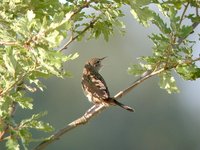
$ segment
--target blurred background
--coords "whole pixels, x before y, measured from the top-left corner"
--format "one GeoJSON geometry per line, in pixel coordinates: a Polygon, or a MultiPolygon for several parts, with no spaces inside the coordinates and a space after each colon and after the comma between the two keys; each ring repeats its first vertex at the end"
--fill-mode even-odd
{"type": "MultiPolygon", "coordinates": [[[[176,75],[177,84],[180,89],[180,94],[169,94],[164,90],[160,89],[158,85],[158,78],[154,77],[149,79],[138,86],[131,92],[122,98],[123,103],[135,108],[136,112],[132,113],[124,110],[119,107],[111,107],[103,112],[83,126],[81,126],[69,132],[60,139],[47,147],[47,150],[55,150],[57,147],[60,150],[78,150],[82,149],[89,150],[161,150],[200,150],[200,92],[200,80],[192,81],[185,81],[176,75]]],[[[65,64],[65,68],[71,71],[74,77],[63,79],[52,78],[49,80],[43,80],[47,88],[43,92],[39,91],[31,95],[33,97],[35,108],[31,111],[18,109],[15,117],[21,119],[30,117],[33,112],[36,113],[47,110],[49,114],[43,119],[55,127],[56,130],[62,128],[72,121],[83,115],[86,110],[92,106],[84,95],[82,91],[80,83],[81,81],[82,71],[85,61],[92,57],[102,57],[107,56],[103,63],[104,67],[101,72],[110,90],[111,95],[114,95],[131,84],[137,78],[127,74],[127,68],[132,64],[137,62],[137,57],[145,55],[151,55],[152,42],[147,37],[149,34],[157,31],[154,27],[144,28],[134,20],[128,10],[124,10],[127,16],[121,19],[126,23],[126,33],[124,37],[117,32],[111,37],[109,42],[106,42],[102,39],[88,41],[76,42],[72,43],[66,51],[66,54],[74,53],[78,52],[81,56],[75,60],[65,64]]],[[[33,138],[46,137],[53,133],[42,133],[33,131],[33,138]]],[[[200,46],[198,42],[195,48],[197,50],[200,46]]],[[[39,143],[34,143],[31,146],[32,148],[39,143]]],[[[191,36],[193,39],[199,37],[191,36]]],[[[199,33],[200,29],[195,30],[199,33]]]]}

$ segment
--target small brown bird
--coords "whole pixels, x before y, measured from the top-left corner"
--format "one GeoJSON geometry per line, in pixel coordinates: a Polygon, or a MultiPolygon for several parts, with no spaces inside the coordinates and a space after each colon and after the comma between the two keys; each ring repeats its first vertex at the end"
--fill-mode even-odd
{"type": "Polygon", "coordinates": [[[123,104],[114,99],[115,98],[110,97],[110,94],[107,86],[105,81],[101,75],[99,73],[100,68],[101,70],[102,64],[101,66],[101,61],[107,57],[102,57],[104,58],[93,58],[86,62],[85,67],[84,65],[82,80],[81,82],[83,90],[86,96],[89,100],[91,102],[95,104],[102,104],[108,106],[113,105],[117,105],[129,111],[133,112],[135,110],[130,107],[123,104]]]}

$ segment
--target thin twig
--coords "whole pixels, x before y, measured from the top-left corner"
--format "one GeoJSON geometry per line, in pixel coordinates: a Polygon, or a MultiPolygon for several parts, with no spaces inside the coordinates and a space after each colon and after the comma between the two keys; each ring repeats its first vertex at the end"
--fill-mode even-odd
{"type": "Polygon", "coordinates": [[[128,94],[132,89],[133,91],[134,86],[135,87],[147,79],[164,71],[166,69],[162,68],[156,71],[154,71],[139,79],[135,81],[132,85],[116,94],[116,95],[113,97],[117,100],[121,98],[125,95],[128,94]]]}
{"type": "Polygon", "coordinates": [[[0,41],[0,45],[6,45],[13,46],[18,45],[18,43],[14,41],[0,41]]]}
{"type": "MultiPolygon", "coordinates": [[[[8,126],[6,125],[3,130],[3,131],[0,132],[0,142],[4,140],[4,136],[7,132],[8,128],[8,126]]],[[[3,119],[0,119],[0,120],[1,126],[3,123],[3,121],[1,121],[3,119]]]]}
{"type": "Polygon", "coordinates": [[[198,7],[196,7],[196,16],[199,16],[198,9],[198,7]]]}
{"type": "Polygon", "coordinates": [[[88,30],[93,27],[94,23],[95,24],[97,20],[97,18],[93,20],[92,20],[89,25],[84,28],[80,33],[73,37],[70,37],[69,41],[61,47],[58,51],[62,51],[66,49],[67,49],[67,48],[69,45],[71,43],[75,40],[80,36],[86,32],[88,30]]]}
{"type": "Polygon", "coordinates": [[[185,9],[184,9],[180,19],[179,25],[181,25],[182,22],[185,15],[187,9],[190,3],[188,2],[185,7],[185,9]]]}

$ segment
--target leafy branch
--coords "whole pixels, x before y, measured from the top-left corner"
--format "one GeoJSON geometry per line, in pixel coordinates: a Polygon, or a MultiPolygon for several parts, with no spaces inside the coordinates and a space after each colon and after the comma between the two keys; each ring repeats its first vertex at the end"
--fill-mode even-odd
{"type": "MultiPolygon", "coordinates": [[[[121,32],[121,27],[124,26],[123,23],[116,19],[119,17],[121,17],[123,16],[121,11],[117,10],[119,6],[114,6],[117,5],[112,3],[100,4],[102,3],[96,4],[99,2],[94,0],[95,1],[90,1],[86,3],[81,7],[75,11],[73,17],[77,12],[81,11],[81,8],[89,7],[92,2],[96,3],[94,4],[96,5],[91,5],[92,8],[96,10],[96,12],[92,13],[91,12],[90,19],[92,21],[88,21],[90,22],[82,24],[86,27],[79,31],[76,31],[71,30],[71,36],[67,42],[63,44],[63,46],[57,51],[61,51],[60,52],[64,50],[74,41],[81,38],[90,28],[91,30],[91,35],[89,38],[93,37],[94,36],[95,38],[99,37],[101,31],[107,41],[109,34],[111,34],[113,29],[111,28],[110,27],[110,32],[108,31],[102,30],[102,28],[104,24],[108,25],[107,27],[115,25],[115,27],[119,27],[121,32]],[[105,23],[106,19],[110,19],[108,20],[111,21],[113,25],[105,23]],[[114,7],[116,9],[114,13],[112,12],[113,10],[114,7]],[[98,15],[95,13],[99,12],[98,15]],[[75,35],[74,36],[74,32],[77,34],[75,35]],[[106,12],[107,11],[109,12],[106,12]],[[95,29],[96,28],[98,29],[95,29]]],[[[79,24],[74,25],[79,27],[79,24]]],[[[107,30],[109,30],[108,28],[107,30]]]]}
{"type": "MultiPolygon", "coordinates": [[[[91,108],[86,111],[84,115],[68,124],[67,126],[59,130],[51,136],[48,138],[47,138],[37,146],[33,149],[36,150],[41,150],[45,149],[48,145],[54,142],[59,139],[62,136],[73,129],[85,124],[91,119],[108,107],[104,106],[105,105],[93,105],[91,108]]],[[[180,64],[177,64],[168,68],[164,68],[156,69],[153,71],[148,71],[146,75],[142,77],[135,81],[132,85],[121,91],[117,93],[114,97],[117,100],[121,99],[124,96],[133,90],[133,89],[146,80],[163,72],[168,71],[172,69],[178,67],[176,66],[181,65],[187,63],[192,63],[200,60],[200,57],[194,59],[190,62],[185,61],[180,64]]]]}
{"type": "MultiPolygon", "coordinates": [[[[159,29],[160,33],[156,34],[154,33],[148,37],[153,41],[152,56],[146,56],[140,57],[140,63],[129,68],[129,73],[135,75],[142,76],[132,84],[132,85],[116,94],[114,98],[119,99],[146,80],[156,75],[160,76],[160,87],[167,90],[167,93],[178,92],[174,77],[171,72],[174,71],[186,80],[194,80],[200,77],[200,68],[194,63],[200,61],[199,57],[194,59],[193,52],[193,46],[196,41],[189,40],[187,37],[195,32],[194,29],[200,24],[199,11],[199,1],[171,1],[147,0],[143,1],[91,0],[68,0],[65,4],[61,4],[58,0],[47,1],[11,1],[13,2],[3,1],[0,5],[0,86],[0,141],[5,140],[8,149],[16,149],[20,147],[19,143],[22,143],[24,149],[28,149],[28,145],[32,140],[32,136],[30,129],[49,131],[53,128],[48,123],[44,123],[38,120],[47,113],[34,114],[29,119],[22,119],[18,124],[13,117],[16,104],[20,106],[19,108],[26,109],[33,109],[32,98],[26,96],[28,92],[36,92],[38,89],[43,90],[44,84],[39,80],[42,78],[49,78],[53,76],[64,78],[69,76],[69,73],[63,69],[63,63],[76,58],[79,54],[71,54],[67,56],[62,51],[76,40],[82,40],[84,36],[88,33],[88,39],[97,39],[102,35],[107,42],[116,27],[120,33],[124,33],[124,23],[118,19],[125,15],[121,10],[122,6],[126,5],[130,6],[132,14],[137,21],[146,27],[153,23],[159,29]],[[63,40],[69,38],[59,50],[55,50],[63,40]],[[155,5],[155,7],[159,7],[159,13],[152,9],[151,5],[155,5]],[[190,13],[188,9],[193,9],[195,13],[190,13]],[[185,20],[190,22],[186,25],[185,20]],[[21,88],[26,90],[18,90],[21,88]]],[[[87,122],[98,113],[103,111],[107,107],[100,105],[94,105],[81,117],[67,125],[65,128],[61,129],[38,145],[35,149],[42,149],[59,138],[67,132],[87,122]]]]}
{"type": "Polygon", "coordinates": [[[65,15],[65,19],[62,20],[59,24],[52,26],[51,27],[46,29],[47,30],[39,30],[41,31],[37,34],[33,36],[27,41],[26,42],[25,41],[26,45],[30,45],[30,43],[31,41],[36,42],[45,36],[45,34],[53,30],[57,30],[55,29],[70,21],[72,18],[73,17],[85,8],[88,7],[89,7],[90,3],[94,2],[92,0],[90,1],[85,1],[85,3],[84,3],[78,7],[78,8],[71,12],[69,12],[65,15]]]}
{"type": "MultiPolygon", "coordinates": [[[[161,77],[161,87],[166,88],[166,83],[167,85],[170,81],[170,89],[167,89],[169,93],[173,90],[176,91],[178,90],[174,84],[174,80],[173,77],[168,73],[173,69],[180,73],[181,71],[178,69],[186,65],[190,66],[194,65],[195,62],[200,60],[200,57],[193,59],[192,60],[189,56],[189,59],[183,59],[169,62],[168,60],[162,60],[156,59],[149,57],[145,57],[147,58],[143,58],[143,60],[147,60],[148,64],[143,68],[141,67],[137,70],[136,68],[130,69],[139,74],[144,74],[130,86],[127,88],[117,93],[114,97],[117,100],[121,98],[126,94],[127,94],[137,86],[146,80],[156,75],[160,75],[161,77]],[[148,66],[151,65],[150,70],[146,66],[148,66]],[[151,64],[154,60],[155,62],[151,64]],[[167,76],[167,80],[165,80],[166,78],[167,76]]],[[[90,119],[94,117],[105,109],[106,107],[102,105],[95,105],[86,111],[84,115],[70,123],[65,127],[61,129],[51,136],[39,144],[34,150],[39,150],[43,149],[51,143],[56,141],[57,140],[63,135],[73,129],[74,129],[79,126],[82,125],[86,124],[90,119]]],[[[199,22],[193,22],[192,26],[191,24],[192,29],[191,29],[181,37],[178,37],[178,35],[176,35],[176,30],[173,30],[174,27],[172,27],[172,34],[174,33],[175,34],[169,36],[169,38],[174,40],[168,40],[172,43],[167,43],[168,45],[159,51],[163,51],[161,56],[165,55],[163,52],[166,48],[166,57],[167,59],[172,55],[170,51],[174,48],[175,48],[179,47],[192,32],[198,26],[199,22]],[[177,42],[176,38],[178,38],[177,42]]],[[[171,8],[172,14],[174,18],[171,18],[172,23],[173,25],[173,20],[174,21],[178,22],[172,26],[176,25],[178,30],[178,26],[180,27],[185,16],[186,10],[188,9],[189,3],[185,4],[185,8],[182,13],[180,20],[176,20],[175,14],[176,15],[175,11],[171,8]]],[[[154,17],[158,19],[158,21],[153,20],[155,24],[157,24],[161,30],[162,31],[166,34],[166,33],[169,35],[169,28],[165,27],[167,26],[163,24],[162,23],[160,19],[162,19],[153,13],[151,13],[154,17]]],[[[141,12],[134,6],[135,10],[141,15],[137,17],[141,17],[142,16],[141,12]]],[[[152,38],[156,43],[157,37],[155,37],[155,39],[152,38]]],[[[146,22],[140,18],[139,20],[142,21],[146,22]]],[[[159,49],[157,46],[155,50],[159,49]]],[[[144,7],[141,8],[144,9],[144,7]]]]}

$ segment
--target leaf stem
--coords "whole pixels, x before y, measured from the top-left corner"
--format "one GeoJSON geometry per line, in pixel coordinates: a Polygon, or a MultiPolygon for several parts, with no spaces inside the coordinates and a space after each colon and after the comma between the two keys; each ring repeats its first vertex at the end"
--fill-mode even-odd
{"type": "Polygon", "coordinates": [[[188,2],[185,7],[182,14],[180,20],[179,25],[180,27],[183,20],[184,17],[189,5],[189,2],[188,2]]]}

